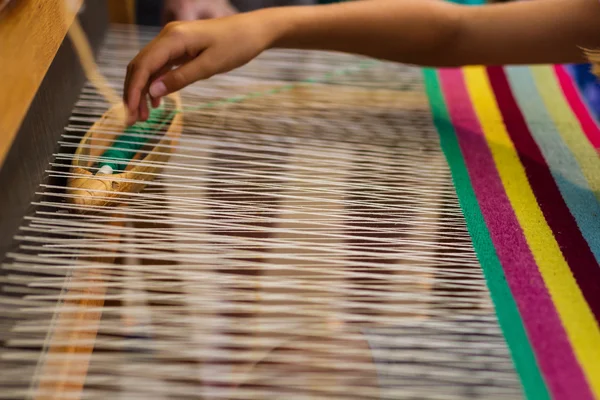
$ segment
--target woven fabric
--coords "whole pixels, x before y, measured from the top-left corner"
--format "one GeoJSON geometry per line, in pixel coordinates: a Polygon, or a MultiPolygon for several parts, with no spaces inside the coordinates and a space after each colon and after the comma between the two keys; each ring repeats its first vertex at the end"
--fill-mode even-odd
{"type": "Polygon", "coordinates": [[[529,398],[586,399],[600,396],[600,245],[600,203],[600,161],[597,150],[600,145],[600,130],[591,116],[574,84],[563,67],[540,66],[536,67],[475,67],[424,72],[434,117],[468,226],[494,301],[499,319],[529,398]]]}

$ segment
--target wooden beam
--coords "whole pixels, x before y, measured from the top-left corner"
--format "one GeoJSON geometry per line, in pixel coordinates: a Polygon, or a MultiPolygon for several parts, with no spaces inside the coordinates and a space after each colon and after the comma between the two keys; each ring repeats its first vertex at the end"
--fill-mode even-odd
{"type": "MultiPolygon", "coordinates": [[[[0,167],[1,167],[32,101],[74,18],[74,13],[68,13],[65,7],[64,0],[20,0],[12,6],[7,8],[0,16],[0,76],[3,82],[0,96],[0,109],[2,113],[0,120],[0,167]]],[[[76,12],[81,6],[81,0],[70,1],[76,12]]]]}

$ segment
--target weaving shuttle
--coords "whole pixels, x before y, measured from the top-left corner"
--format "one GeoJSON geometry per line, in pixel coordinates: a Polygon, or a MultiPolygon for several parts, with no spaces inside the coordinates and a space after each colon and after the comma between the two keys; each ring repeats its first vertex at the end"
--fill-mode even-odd
{"type": "Polygon", "coordinates": [[[160,170],[159,164],[167,162],[173,147],[177,145],[181,130],[183,115],[175,110],[181,109],[181,98],[177,92],[168,96],[164,101],[171,104],[167,109],[171,109],[173,116],[158,126],[158,132],[151,132],[153,137],[145,145],[142,150],[135,155],[121,173],[104,174],[92,172],[96,160],[106,149],[110,147],[118,136],[118,132],[122,132],[126,127],[125,109],[122,104],[115,105],[106,112],[89,130],[84,136],[75,152],[70,170],[72,175],[68,178],[67,185],[68,200],[76,205],[91,207],[104,207],[116,205],[119,200],[131,193],[138,193],[145,187],[147,182],[153,179],[160,170]],[[161,139],[154,137],[163,135],[161,139]]]}

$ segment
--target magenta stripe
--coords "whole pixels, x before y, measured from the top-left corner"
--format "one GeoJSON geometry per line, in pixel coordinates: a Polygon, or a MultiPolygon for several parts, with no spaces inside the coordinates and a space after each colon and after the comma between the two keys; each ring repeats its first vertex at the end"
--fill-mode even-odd
{"type": "Polygon", "coordinates": [[[578,90],[575,86],[572,79],[562,66],[555,66],[554,70],[566,99],[571,108],[577,117],[589,141],[595,149],[600,149],[600,130],[593,117],[583,100],[578,90]]]}
{"type": "Polygon", "coordinates": [[[508,283],[519,309],[538,362],[549,388],[555,399],[590,399],[587,383],[573,352],[565,331],[510,203],[508,199],[466,88],[462,70],[440,70],[440,78],[448,109],[469,173],[470,178],[499,259],[503,267],[508,283]]]}

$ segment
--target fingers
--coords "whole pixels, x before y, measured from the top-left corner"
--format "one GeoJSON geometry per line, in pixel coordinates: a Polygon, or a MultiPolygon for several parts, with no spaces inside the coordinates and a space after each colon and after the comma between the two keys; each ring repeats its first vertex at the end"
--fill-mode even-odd
{"type": "Polygon", "coordinates": [[[141,99],[139,109],[139,118],[141,121],[145,121],[148,119],[149,115],[149,111],[147,97],[145,96],[141,99]]]}
{"type": "Polygon", "coordinates": [[[189,57],[186,55],[173,60],[168,63],[150,77],[146,85],[142,91],[138,116],[140,120],[144,121],[148,119],[149,114],[149,110],[147,108],[147,99],[149,98],[151,105],[155,108],[160,105],[161,97],[154,97],[149,94],[149,88],[151,83],[158,79],[161,79],[166,72],[170,71],[173,66],[179,65],[185,62],[189,61],[189,57]]]}
{"type": "Polygon", "coordinates": [[[160,98],[151,97],[151,104],[153,108],[155,108],[159,107],[161,102],[161,98],[159,97],[160,98]]]}
{"type": "MultiPolygon", "coordinates": [[[[149,85],[153,77],[156,77],[158,73],[165,70],[169,70],[174,61],[178,60],[186,56],[186,48],[183,40],[177,40],[179,35],[169,34],[161,34],[140,52],[130,63],[127,68],[124,91],[124,99],[128,113],[128,123],[132,124],[144,115],[147,110],[147,106],[145,97],[148,91],[149,85]]],[[[172,31],[173,28],[168,28],[172,31]]]]}
{"type": "Polygon", "coordinates": [[[213,51],[209,49],[202,53],[196,58],[184,64],[179,67],[168,72],[161,78],[152,83],[149,90],[150,95],[154,98],[159,98],[171,93],[175,92],[196,81],[209,78],[219,72],[218,67],[214,60],[213,51]]]}

